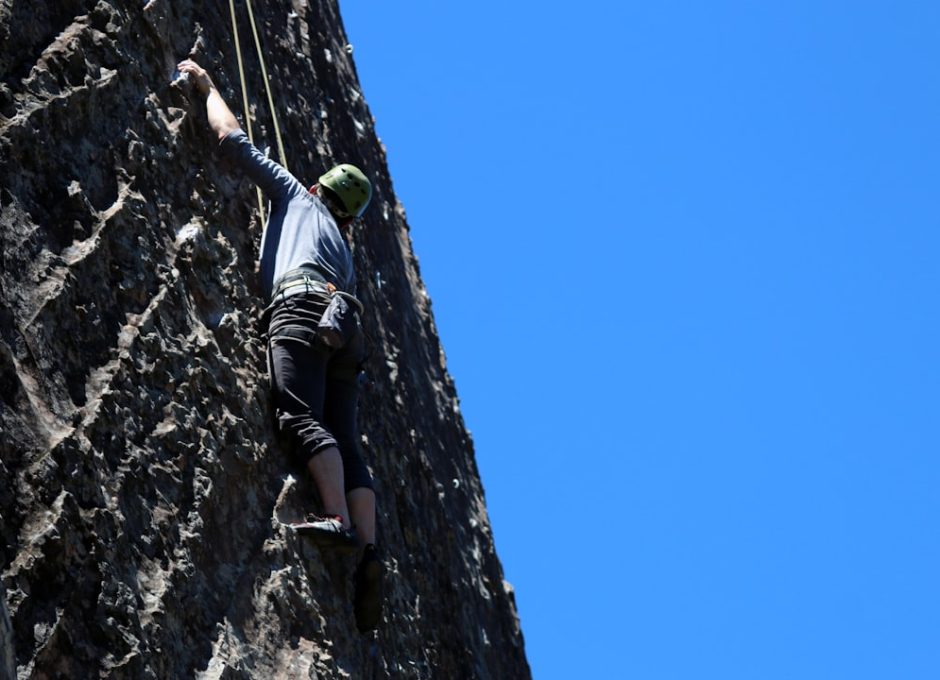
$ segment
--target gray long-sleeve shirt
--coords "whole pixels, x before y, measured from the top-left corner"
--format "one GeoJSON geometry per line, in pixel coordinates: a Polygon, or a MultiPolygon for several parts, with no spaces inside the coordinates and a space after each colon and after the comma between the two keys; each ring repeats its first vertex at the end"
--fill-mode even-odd
{"type": "Polygon", "coordinates": [[[339,289],[355,294],[356,281],[351,252],[335,221],[324,204],[278,163],[264,156],[248,139],[246,134],[240,129],[227,134],[220,142],[220,151],[230,159],[258,186],[271,202],[264,235],[262,239],[260,264],[262,289],[266,298],[270,300],[274,283],[287,272],[302,266],[314,266],[339,289]]]}

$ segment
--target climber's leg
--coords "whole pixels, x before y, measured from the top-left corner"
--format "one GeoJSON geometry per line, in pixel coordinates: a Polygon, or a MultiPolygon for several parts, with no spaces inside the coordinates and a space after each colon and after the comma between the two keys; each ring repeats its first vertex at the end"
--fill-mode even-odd
{"type": "Polygon", "coordinates": [[[375,493],[371,488],[361,487],[349,491],[346,495],[351,520],[361,546],[376,543],[375,514],[376,510],[375,493]]]}
{"type": "Polygon", "coordinates": [[[318,452],[308,460],[307,467],[315,483],[322,502],[324,513],[329,516],[341,516],[344,528],[348,529],[350,525],[350,513],[343,490],[344,484],[343,464],[339,449],[335,446],[331,446],[318,452]]]}
{"type": "Polygon", "coordinates": [[[326,373],[331,351],[318,341],[315,329],[309,327],[302,300],[293,301],[289,299],[277,308],[271,323],[272,330],[269,342],[269,359],[273,394],[279,428],[289,441],[294,456],[310,473],[318,490],[326,517],[295,523],[294,528],[317,537],[321,534],[327,543],[355,544],[355,538],[349,531],[349,511],[346,503],[343,464],[336,440],[323,423],[324,401],[326,394],[326,373]]]}
{"type": "Polygon", "coordinates": [[[375,542],[375,497],[371,475],[362,457],[358,425],[359,357],[362,352],[361,336],[357,336],[332,356],[327,369],[324,421],[327,427],[335,436],[342,459],[345,495],[352,523],[362,546],[375,542]]]}

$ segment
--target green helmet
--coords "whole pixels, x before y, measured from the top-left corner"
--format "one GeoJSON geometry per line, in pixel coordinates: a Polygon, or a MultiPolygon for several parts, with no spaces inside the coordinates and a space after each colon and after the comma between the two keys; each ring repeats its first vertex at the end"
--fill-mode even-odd
{"type": "Polygon", "coordinates": [[[372,192],[371,183],[361,170],[350,164],[340,164],[330,170],[319,178],[319,183],[336,194],[345,208],[348,217],[359,217],[365,210],[371,198],[372,192]]]}

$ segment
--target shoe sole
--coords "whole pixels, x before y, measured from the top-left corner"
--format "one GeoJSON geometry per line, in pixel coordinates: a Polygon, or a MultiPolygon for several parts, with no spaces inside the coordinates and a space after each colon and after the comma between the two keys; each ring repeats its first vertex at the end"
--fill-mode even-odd
{"type": "Polygon", "coordinates": [[[357,629],[361,633],[367,633],[377,628],[381,620],[382,608],[382,582],[384,571],[382,564],[376,560],[368,563],[360,573],[357,573],[357,586],[360,580],[361,573],[362,591],[362,597],[357,599],[355,609],[357,629]]]}
{"type": "Polygon", "coordinates": [[[352,550],[358,547],[358,541],[354,538],[345,536],[336,532],[303,525],[294,525],[288,524],[287,527],[296,533],[309,539],[317,545],[322,547],[343,548],[352,550]]]}

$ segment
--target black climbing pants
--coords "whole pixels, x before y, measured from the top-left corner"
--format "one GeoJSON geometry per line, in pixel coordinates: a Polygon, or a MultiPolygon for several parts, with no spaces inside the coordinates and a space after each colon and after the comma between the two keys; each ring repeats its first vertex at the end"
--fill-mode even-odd
{"type": "Polygon", "coordinates": [[[338,448],[343,461],[345,492],[362,487],[373,488],[371,476],[361,456],[357,421],[358,381],[359,367],[364,355],[364,344],[361,330],[343,348],[333,349],[320,340],[316,331],[317,324],[329,300],[325,293],[307,292],[287,297],[271,306],[268,328],[268,365],[278,424],[281,433],[288,439],[297,462],[305,467],[311,458],[332,445],[338,448]]]}

